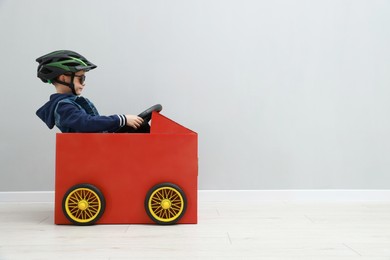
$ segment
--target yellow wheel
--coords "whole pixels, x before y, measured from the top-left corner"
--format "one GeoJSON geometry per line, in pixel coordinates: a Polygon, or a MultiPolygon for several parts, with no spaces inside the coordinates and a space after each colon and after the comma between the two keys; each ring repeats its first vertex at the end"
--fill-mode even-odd
{"type": "Polygon", "coordinates": [[[88,184],[78,184],[69,189],[64,196],[62,205],[63,211],[68,220],[77,225],[91,225],[98,221],[101,217],[104,212],[105,208],[105,200],[103,195],[99,189],[92,185],[88,184]]]}
{"type": "Polygon", "coordinates": [[[163,183],[155,186],[149,190],[145,199],[145,209],[149,217],[155,222],[159,224],[173,224],[177,222],[184,214],[186,210],[187,202],[185,195],[181,188],[174,184],[170,183],[163,183]]]}

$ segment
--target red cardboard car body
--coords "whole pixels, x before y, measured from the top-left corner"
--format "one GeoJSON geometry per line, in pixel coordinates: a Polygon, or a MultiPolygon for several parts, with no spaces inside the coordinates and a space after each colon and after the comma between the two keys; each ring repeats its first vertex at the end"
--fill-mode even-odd
{"type": "Polygon", "coordinates": [[[105,211],[96,224],[145,224],[154,223],[147,214],[145,208],[145,196],[152,187],[160,183],[171,183],[180,187],[185,194],[187,200],[186,211],[177,223],[183,223],[193,224],[197,223],[197,187],[198,167],[197,134],[156,112],[153,111],[150,134],[102,133],[57,133],[56,138],[56,168],[55,191],[55,224],[71,224],[63,212],[62,205],[65,194],[74,185],[87,183],[96,186],[102,193],[105,200],[105,211]]]}

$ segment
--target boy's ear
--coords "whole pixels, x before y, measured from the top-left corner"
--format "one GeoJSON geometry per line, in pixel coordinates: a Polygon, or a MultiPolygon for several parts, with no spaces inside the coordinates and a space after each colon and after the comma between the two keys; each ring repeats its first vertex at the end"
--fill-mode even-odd
{"type": "Polygon", "coordinates": [[[57,78],[57,80],[64,82],[65,78],[65,75],[61,74],[63,75],[59,75],[57,78]]]}

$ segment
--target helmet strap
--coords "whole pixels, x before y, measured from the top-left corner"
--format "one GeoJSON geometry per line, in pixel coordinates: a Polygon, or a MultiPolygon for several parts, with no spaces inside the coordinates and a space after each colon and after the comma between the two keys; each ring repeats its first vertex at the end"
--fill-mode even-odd
{"type": "Polygon", "coordinates": [[[62,81],[61,81],[57,79],[52,80],[63,85],[67,86],[71,89],[73,94],[76,95],[77,95],[75,91],[74,83],[75,73],[72,73],[71,76],[71,82],[69,83],[62,81]]]}

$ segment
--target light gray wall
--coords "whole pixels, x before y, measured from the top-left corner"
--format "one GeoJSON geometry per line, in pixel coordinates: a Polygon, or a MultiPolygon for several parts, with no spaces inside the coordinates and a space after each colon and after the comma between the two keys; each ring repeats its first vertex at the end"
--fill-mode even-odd
{"type": "MultiPolygon", "coordinates": [[[[351,0],[291,1],[230,0],[152,1],[106,1],[0,0],[0,65],[1,81],[0,108],[1,128],[0,191],[54,190],[54,168],[55,130],[50,131],[35,115],[35,110],[47,100],[53,89],[36,78],[37,56],[59,49],[70,49],[81,53],[98,65],[98,69],[88,73],[85,95],[94,101],[102,114],[125,113],[137,113],[154,103],[163,103],[163,114],[199,133],[199,188],[205,189],[390,189],[390,124],[389,120],[390,102],[390,1],[351,0]]],[[[82,158],[74,158],[73,163],[82,163],[82,158]]]]}

